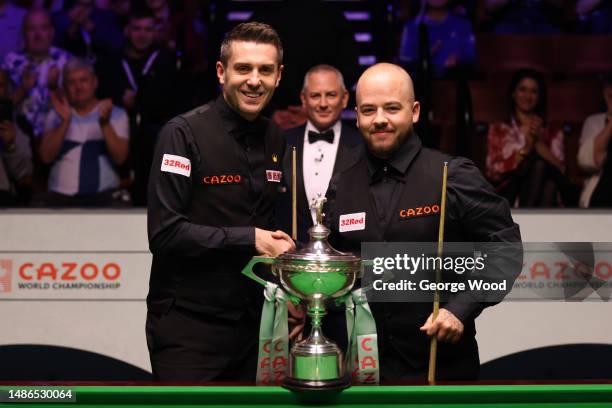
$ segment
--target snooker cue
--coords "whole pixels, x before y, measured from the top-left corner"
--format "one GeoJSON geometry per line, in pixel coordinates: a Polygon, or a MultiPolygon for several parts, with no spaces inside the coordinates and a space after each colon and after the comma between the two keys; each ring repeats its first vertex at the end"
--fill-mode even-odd
{"type": "MultiPolygon", "coordinates": [[[[441,258],[443,248],[445,213],[446,197],[447,182],[448,166],[448,162],[444,162],[440,212],[440,220],[438,238],[437,256],[441,258]]],[[[437,349],[437,335],[430,338],[430,352],[428,372],[428,382],[431,386],[435,384],[437,349]]],[[[436,319],[439,311],[440,295],[437,288],[434,293],[432,320],[433,323],[436,319]]],[[[436,268],[435,278],[436,284],[440,282],[440,270],[439,265],[436,268]]]]}
{"type": "Polygon", "coordinates": [[[295,145],[292,149],[292,236],[291,236],[294,241],[298,240],[297,239],[297,183],[296,178],[297,180],[296,167],[297,167],[296,162],[296,149],[295,145]]]}

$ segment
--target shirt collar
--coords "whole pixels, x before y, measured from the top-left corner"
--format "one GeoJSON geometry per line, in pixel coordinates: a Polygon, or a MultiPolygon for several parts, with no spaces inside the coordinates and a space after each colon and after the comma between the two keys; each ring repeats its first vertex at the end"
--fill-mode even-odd
{"type": "Polygon", "coordinates": [[[221,117],[227,132],[238,140],[239,140],[252,133],[257,133],[263,122],[260,115],[253,121],[249,121],[244,118],[229,106],[222,94],[217,97],[214,103],[221,117]]]}
{"type": "Polygon", "coordinates": [[[404,143],[394,154],[390,159],[381,159],[376,157],[367,150],[367,162],[369,174],[371,178],[371,182],[376,182],[383,176],[385,172],[392,177],[396,178],[401,181],[411,163],[420,151],[422,146],[420,139],[416,133],[412,132],[404,143]],[[387,167],[387,171],[383,170],[387,167]]]}

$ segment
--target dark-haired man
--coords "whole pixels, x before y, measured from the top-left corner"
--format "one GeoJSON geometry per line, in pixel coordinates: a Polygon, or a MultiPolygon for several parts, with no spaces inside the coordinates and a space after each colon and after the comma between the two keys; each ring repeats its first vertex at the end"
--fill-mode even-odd
{"type": "Polygon", "coordinates": [[[259,315],[263,298],[261,288],[239,274],[253,254],[276,256],[295,247],[288,234],[274,230],[274,205],[282,175],[282,161],[285,144],[277,128],[260,114],[270,99],[281,78],[282,66],[282,46],[277,33],[269,26],[259,23],[243,23],[228,32],[221,46],[220,59],[216,65],[217,77],[224,90],[216,100],[171,120],[161,131],[153,160],[148,193],[148,231],[153,260],[148,298],[147,339],[155,378],[161,380],[188,381],[254,381],[256,371],[259,315]]]}
{"type": "Polygon", "coordinates": [[[102,89],[116,104],[121,106],[128,112],[130,119],[131,142],[130,151],[130,166],[134,171],[134,179],[132,199],[136,206],[146,206],[146,191],[155,142],[160,129],[170,118],[180,111],[176,109],[176,63],[173,54],[158,45],[155,40],[155,17],[149,9],[137,9],[130,14],[124,32],[126,41],[124,49],[120,55],[107,58],[99,63],[102,79],[102,89]]]}

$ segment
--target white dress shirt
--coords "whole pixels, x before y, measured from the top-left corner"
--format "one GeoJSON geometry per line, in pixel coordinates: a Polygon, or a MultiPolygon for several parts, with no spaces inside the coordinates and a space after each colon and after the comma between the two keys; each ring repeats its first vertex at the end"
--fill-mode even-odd
{"type": "MultiPolygon", "coordinates": [[[[332,128],[334,135],[333,144],[320,140],[311,144],[308,139],[308,131],[314,131],[320,133],[309,120],[305,129],[303,152],[303,174],[305,191],[309,206],[319,196],[325,196],[330,180],[332,175],[338,149],[342,123],[339,119],[332,128]]],[[[314,224],[316,221],[316,213],[311,209],[311,214],[314,224]]]]}

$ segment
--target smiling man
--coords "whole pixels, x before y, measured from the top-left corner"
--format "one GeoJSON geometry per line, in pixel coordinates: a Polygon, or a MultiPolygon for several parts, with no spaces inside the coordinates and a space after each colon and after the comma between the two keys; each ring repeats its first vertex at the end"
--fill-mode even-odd
{"type": "Polygon", "coordinates": [[[254,254],[276,256],[295,247],[288,235],[274,228],[274,210],[279,184],[282,178],[282,159],[286,144],[272,122],[260,115],[281,79],[282,65],[282,46],[277,33],[268,25],[253,22],[240,24],[225,35],[216,67],[217,77],[224,91],[216,100],[171,120],[160,132],[149,183],[148,216],[149,245],[153,255],[150,283],[146,332],[154,377],[159,380],[188,381],[255,381],[259,323],[263,298],[261,287],[239,273],[254,254]]]}
{"type": "MultiPolygon", "coordinates": [[[[331,177],[345,168],[359,152],[359,148],[363,145],[359,132],[351,125],[344,123],[340,120],[343,109],[346,108],[349,96],[341,72],[331,65],[317,65],[308,70],[304,78],[303,86],[300,96],[307,119],[307,124],[285,131],[285,135],[289,149],[284,161],[285,179],[290,187],[291,174],[291,161],[290,148],[295,145],[297,160],[297,183],[298,241],[308,242],[308,230],[313,224],[314,218],[309,205],[320,195],[324,197],[331,177]]],[[[282,222],[285,232],[291,229],[290,217],[290,189],[288,188],[283,201],[283,213],[282,222]]]]}
{"type": "MultiPolygon", "coordinates": [[[[512,220],[508,203],[497,195],[472,162],[463,158],[450,156],[423,147],[412,126],[419,120],[420,106],[415,99],[411,77],[400,66],[383,63],[368,68],[359,79],[356,92],[358,126],[367,146],[367,152],[345,171],[332,178],[327,194],[326,221],[332,231],[331,242],[339,250],[359,252],[362,242],[438,242],[439,210],[409,217],[407,210],[428,206],[440,208],[443,168],[444,162],[448,162],[447,200],[445,240],[475,242],[520,242],[519,228],[512,220]],[[358,224],[350,223],[353,219],[365,220],[358,224]]],[[[440,343],[438,354],[438,380],[467,380],[477,378],[479,366],[474,320],[487,305],[475,294],[459,293],[441,306],[437,320],[431,321],[431,303],[370,303],[377,324],[381,382],[426,379],[430,336],[436,336],[440,343]]],[[[512,275],[520,272],[520,255],[504,260],[512,275]]],[[[502,273],[498,263],[491,262],[492,273],[502,273]]]]}

